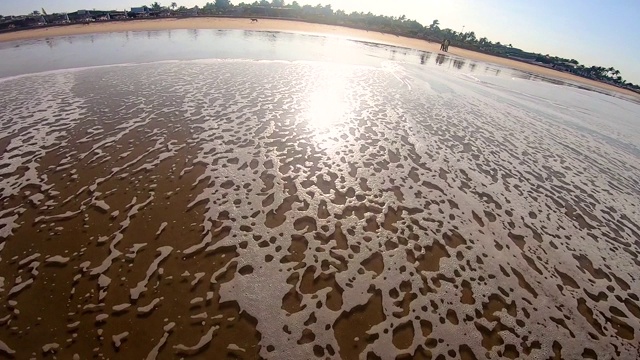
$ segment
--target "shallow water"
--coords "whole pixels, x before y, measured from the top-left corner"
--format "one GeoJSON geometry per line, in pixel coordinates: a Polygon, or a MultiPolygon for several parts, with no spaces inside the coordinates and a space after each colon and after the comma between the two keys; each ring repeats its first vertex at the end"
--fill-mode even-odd
{"type": "MultiPolygon", "coordinates": [[[[0,67],[0,77],[5,77],[46,71],[94,66],[133,63],[142,63],[172,60],[223,59],[284,60],[295,61],[317,61],[379,66],[381,61],[390,60],[442,68],[450,70],[484,74],[513,76],[514,71],[460,58],[420,51],[336,36],[321,36],[316,34],[229,30],[192,30],[147,31],[112,33],[50,38],[35,40],[0,43],[0,51],[3,61],[0,67]]],[[[532,76],[518,71],[517,76],[528,78],[532,76]]]]}
{"type": "Polygon", "coordinates": [[[55,352],[59,358],[85,358],[262,357],[275,359],[400,357],[493,358],[635,358],[640,320],[639,281],[640,205],[640,106],[605,94],[528,79],[528,75],[495,66],[405,49],[299,34],[255,33],[183,30],[169,33],[176,43],[164,44],[169,32],[113,34],[57,39],[50,49],[45,41],[0,48],[1,75],[14,77],[0,81],[0,189],[2,193],[0,260],[0,353],[22,358],[55,352]],[[52,61],[46,65],[25,59],[50,50],[52,61]]]}

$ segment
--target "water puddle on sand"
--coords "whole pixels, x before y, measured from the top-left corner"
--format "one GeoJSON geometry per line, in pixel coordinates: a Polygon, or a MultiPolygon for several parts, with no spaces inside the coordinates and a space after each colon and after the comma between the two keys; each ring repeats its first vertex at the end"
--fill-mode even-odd
{"type": "Polygon", "coordinates": [[[214,61],[147,64],[28,76],[5,81],[0,89],[0,189],[3,198],[0,213],[0,354],[11,357],[106,358],[340,358],[344,359],[633,358],[637,355],[640,320],[638,254],[640,243],[639,187],[640,169],[635,125],[617,121],[639,110],[615,98],[538,84],[564,98],[565,107],[550,107],[539,94],[533,96],[433,70],[418,75],[409,67],[372,67],[316,63],[214,61]],[[599,114],[568,112],[570,104],[592,104],[611,115],[609,126],[599,126],[599,114]]]}

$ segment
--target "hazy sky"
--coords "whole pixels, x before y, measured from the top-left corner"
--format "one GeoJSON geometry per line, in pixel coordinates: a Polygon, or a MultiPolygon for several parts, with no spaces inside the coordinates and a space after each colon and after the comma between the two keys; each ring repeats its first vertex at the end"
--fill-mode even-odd
{"type": "MultiPolygon", "coordinates": [[[[613,66],[620,70],[625,79],[636,84],[640,83],[640,12],[640,0],[541,0],[338,0],[297,0],[302,5],[331,4],[334,9],[342,9],[348,12],[359,11],[398,16],[403,15],[428,25],[434,19],[438,19],[442,25],[460,32],[465,25],[465,31],[473,30],[478,38],[485,36],[491,40],[513,45],[526,50],[576,59],[586,65],[613,66]]],[[[49,12],[73,11],[79,9],[122,9],[140,5],[146,1],[126,0],[0,0],[0,15],[24,14],[44,7],[49,12]]],[[[179,6],[203,5],[207,0],[176,0],[179,6]]],[[[170,1],[159,1],[167,6],[170,1]]],[[[231,1],[237,4],[241,0],[231,1]]]]}

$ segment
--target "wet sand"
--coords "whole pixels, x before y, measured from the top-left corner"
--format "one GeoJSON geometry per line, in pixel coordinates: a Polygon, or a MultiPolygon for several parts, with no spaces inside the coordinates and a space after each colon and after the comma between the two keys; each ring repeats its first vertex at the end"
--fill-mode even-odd
{"type": "Polygon", "coordinates": [[[465,358],[633,358],[637,353],[640,323],[638,179],[640,175],[638,124],[628,120],[640,110],[637,105],[600,94],[533,82],[501,88],[498,77],[485,84],[425,67],[397,69],[332,64],[219,60],[109,67],[23,77],[1,82],[0,127],[2,209],[0,213],[0,355],[17,357],[55,355],[59,358],[258,358],[287,359],[320,358],[465,358]]]}
{"type": "MultiPolygon", "coordinates": [[[[97,33],[175,29],[228,29],[306,32],[351,37],[438,53],[440,45],[421,40],[396,36],[377,32],[354,29],[344,27],[293,21],[277,20],[262,20],[258,23],[251,23],[249,19],[209,18],[189,18],[187,19],[171,19],[100,23],[93,23],[89,25],[78,25],[21,31],[17,32],[0,34],[0,42],[9,41],[35,39],[58,36],[64,36],[97,33]]],[[[468,59],[498,64],[504,66],[535,74],[567,80],[611,91],[616,91],[640,99],[640,95],[631,91],[570,74],[530,64],[462,49],[451,47],[449,54],[460,56],[468,59]]]]}

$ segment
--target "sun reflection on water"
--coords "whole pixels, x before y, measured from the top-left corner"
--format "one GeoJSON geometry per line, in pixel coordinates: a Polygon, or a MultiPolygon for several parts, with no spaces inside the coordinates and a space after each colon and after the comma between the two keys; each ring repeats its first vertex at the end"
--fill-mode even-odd
{"type": "Polygon", "coordinates": [[[341,141],[340,134],[346,126],[355,105],[350,101],[349,92],[349,83],[342,74],[326,71],[321,78],[314,86],[314,90],[310,94],[308,98],[308,106],[305,115],[309,127],[313,132],[313,138],[321,148],[333,148],[341,141]]]}

